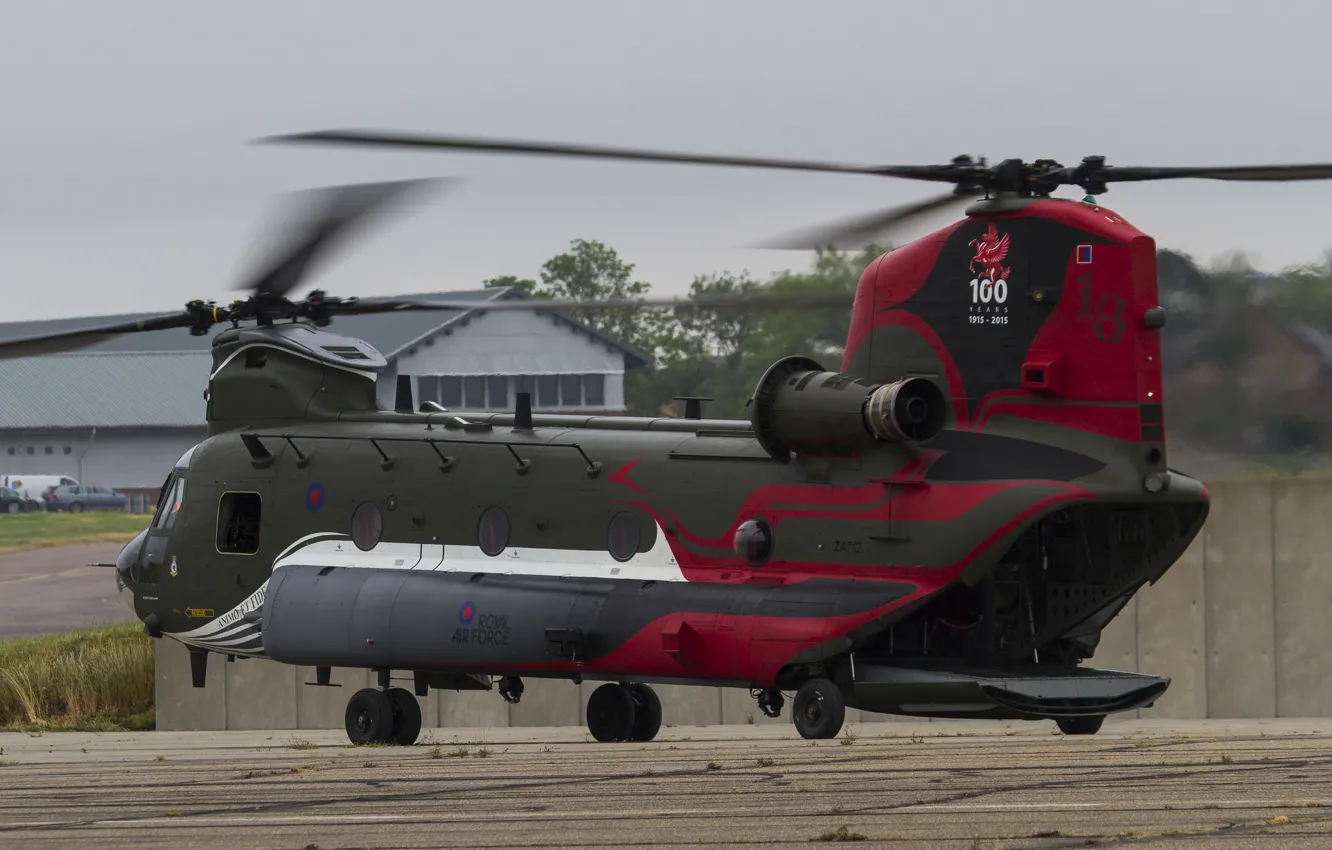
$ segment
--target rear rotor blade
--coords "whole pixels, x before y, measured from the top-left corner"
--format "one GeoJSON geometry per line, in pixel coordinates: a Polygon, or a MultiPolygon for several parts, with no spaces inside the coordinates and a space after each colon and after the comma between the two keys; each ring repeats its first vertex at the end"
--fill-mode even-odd
{"type": "MultiPolygon", "coordinates": [[[[426,189],[440,186],[445,181],[438,179],[413,180],[331,187],[299,193],[294,196],[304,222],[295,237],[283,237],[269,259],[247,277],[238,287],[262,295],[283,297],[309,275],[315,264],[340,242],[348,238],[355,226],[368,224],[373,215],[384,213],[390,206],[426,189]]],[[[299,215],[288,215],[294,224],[299,215]]]]}
{"type": "Polygon", "coordinates": [[[538,155],[740,167],[887,176],[942,182],[968,182],[987,170],[973,165],[925,166],[878,166],[775,158],[723,156],[553,142],[532,142],[516,140],[462,136],[417,134],[393,131],[329,130],[266,137],[257,141],[262,143],[326,145],[462,151],[482,153],[538,155]]]}
{"type": "Polygon", "coordinates": [[[124,322],[34,336],[12,340],[0,341],[0,359],[22,358],[73,351],[90,346],[122,334],[183,328],[190,327],[195,320],[189,312],[163,315],[124,322]]]}
{"type": "Polygon", "coordinates": [[[1091,177],[1105,182],[1133,182],[1172,179],[1209,179],[1233,181],[1281,182],[1332,179],[1332,164],[1289,164],[1285,165],[1202,167],[1167,167],[1163,168],[1108,166],[1092,172],[1091,177]]]}
{"type": "Polygon", "coordinates": [[[868,245],[878,237],[887,237],[890,231],[906,227],[930,215],[967,202],[976,197],[974,192],[938,195],[921,201],[880,210],[801,230],[750,246],[757,248],[807,250],[829,248],[854,250],[868,245]]]}

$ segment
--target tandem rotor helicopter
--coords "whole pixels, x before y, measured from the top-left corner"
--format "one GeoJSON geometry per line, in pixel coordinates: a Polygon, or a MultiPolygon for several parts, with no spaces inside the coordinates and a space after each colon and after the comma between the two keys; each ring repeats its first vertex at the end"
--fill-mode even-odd
{"type": "MultiPolygon", "coordinates": [[[[118,334],[173,329],[216,334],[206,395],[209,435],[169,470],[152,523],[123,549],[114,568],[148,634],[188,646],[195,687],[203,687],[209,654],[312,666],[322,686],[336,667],[376,670],[379,685],[353,693],[344,714],[350,741],[414,743],[422,725],[417,699],[431,688],[492,690],[517,703],[526,677],[603,681],[587,702],[587,727],[599,742],[653,740],[663,719],[656,682],[747,688],[767,716],[778,717],[793,690],[792,719],[804,738],[833,738],[848,708],[926,717],[1053,719],[1065,734],[1095,734],[1107,714],[1153,704],[1170,685],[1166,677],[1086,668],[1104,628],[1143,585],[1159,580],[1197,535],[1209,511],[1206,487],[1167,465],[1159,335],[1167,317],[1158,303],[1154,240],[1093,199],[1112,183],[1183,178],[1276,181],[1332,178],[1332,165],[1219,168],[1123,168],[1092,156],[1073,168],[1051,161],[957,159],[943,166],[878,167],[343,130],[273,138],[284,143],[556,155],[879,175],[952,184],[951,193],[788,239],[788,247],[815,247],[867,236],[969,200],[963,219],[876,258],[859,278],[843,362],[834,368],[797,354],[774,362],[754,387],[747,421],[537,414],[525,393],[507,414],[413,405],[410,378],[400,376],[394,410],[379,408],[375,381],[387,362],[367,343],[325,329],[340,315],[479,308],[475,305],[311,295],[290,300],[312,262],[351,226],[419,187],[418,182],[332,188],[305,233],[248,283],[249,297],[226,306],[192,300],[180,314],[0,343],[0,357],[25,357],[78,348],[118,334]],[[390,685],[392,671],[412,673],[415,692],[390,685]],[[1062,185],[1082,187],[1083,201],[1052,199],[1062,185]]],[[[849,304],[849,292],[597,303],[532,299],[487,301],[484,311],[695,307],[751,310],[849,304]]]]}

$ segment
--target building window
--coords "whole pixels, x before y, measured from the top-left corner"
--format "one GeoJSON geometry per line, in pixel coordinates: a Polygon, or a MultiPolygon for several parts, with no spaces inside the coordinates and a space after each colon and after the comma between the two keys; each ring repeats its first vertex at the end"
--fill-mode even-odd
{"type": "Polygon", "coordinates": [[[438,400],[441,405],[447,408],[462,408],[462,379],[457,376],[439,376],[438,381],[438,400]]]}
{"type": "Polygon", "coordinates": [[[30,456],[35,455],[35,448],[29,445],[26,449],[26,454],[30,456]]]}
{"type": "Polygon", "coordinates": [[[548,375],[537,376],[537,404],[543,407],[554,407],[559,405],[558,388],[558,376],[548,375]]]}
{"type": "Polygon", "coordinates": [[[7,450],[8,455],[12,456],[16,455],[16,447],[10,446],[7,450]]]}
{"type": "Polygon", "coordinates": [[[463,381],[465,402],[462,406],[468,409],[477,410],[485,408],[485,376],[466,376],[463,381]]]}
{"type": "Polygon", "coordinates": [[[423,404],[427,402],[438,402],[439,394],[439,379],[434,376],[418,376],[416,379],[416,395],[418,404],[423,404]]]}
{"type": "Polygon", "coordinates": [[[72,446],[63,446],[63,454],[68,455],[72,454],[72,446]]]}
{"type": "Polygon", "coordinates": [[[582,388],[581,375],[565,375],[560,377],[560,401],[563,406],[572,407],[580,406],[582,402],[582,388]]]}
{"type": "Polygon", "coordinates": [[[44,449],[44,453],[47,455],[54,455],[54,447],[48,445],[44,449]]]}
{"type": "Polygon", "coordinates": [[[589,406],[603,406],[605,402],[605,376],[600,374],[582,375],[584,396],[584,402],[589,406]]]}
{"type": "Polygon", "coordinates": [[[532,375],[518,375],[513,377],[513,383],[516,403],[517,394],[525,392],[529,394],[531,401],[535,402],[535,381],[532,375]]]}
{"type": "Polygon", "coordinates": [[[501,410],[509,407],[508,392],[508,376],[502,375],[487,376],[487,385],[488,405],[489,409],[501,410]]]}

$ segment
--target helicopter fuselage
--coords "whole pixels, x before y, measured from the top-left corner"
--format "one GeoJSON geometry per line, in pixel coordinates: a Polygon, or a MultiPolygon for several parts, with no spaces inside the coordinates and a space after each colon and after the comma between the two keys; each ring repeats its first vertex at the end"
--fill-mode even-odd
{"type": "Polygon", "coordinates": [[[932,443],[931,459],[890,443],[858,459],[778,462],[761,448],[747,422],[536,416],[532,428],[515,428],[512,413],[382,413],[218,434],[193,450],[168,481],[134,581],[138,614],[165,634],[197,649],[308,665],[492,674],[704,682],[773,688],[795,669],[830,664],[856,650],[870,657],[1004,663],[1031,659],[1160,574],[1186,546],[1203,489],[1178,475],[1167,493],[1145,498],[1139,481],[1117,479],[1105,461],[1011,436],[944,431],[932,443]],[[1018,605],[1004,624],[993,587],[1002,580],[1016,581],[1035,602],[1018,605]],[[1079,586],[1074,604],[1057,590],[1079,586]],[[986,628],[967,629],[980,616],[986,628]]]}

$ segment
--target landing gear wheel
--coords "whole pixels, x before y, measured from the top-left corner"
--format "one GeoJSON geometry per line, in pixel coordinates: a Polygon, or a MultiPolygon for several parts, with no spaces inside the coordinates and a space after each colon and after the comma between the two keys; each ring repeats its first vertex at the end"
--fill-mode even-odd
{"type": "Polygon", "coordinates": [[[631,683],[625,686],[634,704],[634,720],[630,740],[638,742],[645,742],[653,740],[659,732],[662,719],[662,708],[659,698],[650,686],[639,683],[631,683]]]}
{"type": "Polygon", "coordinates": [[[826,679],[819,678],[809,680],[802,684],[795,697],[792,714],[797,731],[805,739],[830,739],[836,736],[842,727],[845,716],[845,701],[841,690],[832,682],[826,679]]]}
{"type": "Polygon", "coordinates": [[[20,504],[17,502],[12,502],[7,505],[7,512],[13,514],[17,514],[20,510],[20,504]]]}
{"type": "Polygon", "coordinates": [[[345,727],[350,741],[356,745],[387,742],[393,730],[394,709],[389,697],[377,688],[365,688],[354,694],[348,703],[345,714],[345,727]]]}
{"type": "Polygon", "coordinates": [[[415,696],[408,690],[401,688],[390,688],[386,694],[392,707],[392,721],[391,740],[399,746],[410,746],[414,744],[421,730],[422,722],[421,708],[415,696]]]}
{"type": "Polygon", "coordinates": [[[1104,721],[1105,716],[1084,716],[1080,717],[1069,717],[1056,719],[1056,723],[1061,732],[1066,735],[1093,735],[1099,731],[1104,721]]]}
{"type": "Polygon", "coordinates": [[[630,740],[634,730],[636,713],[634,701],[628,689],[618,684],[606,683],[597,688],[588,700],[587,709],[587,724],[590,732],[595,739],[602,743],[630,740]]]}

